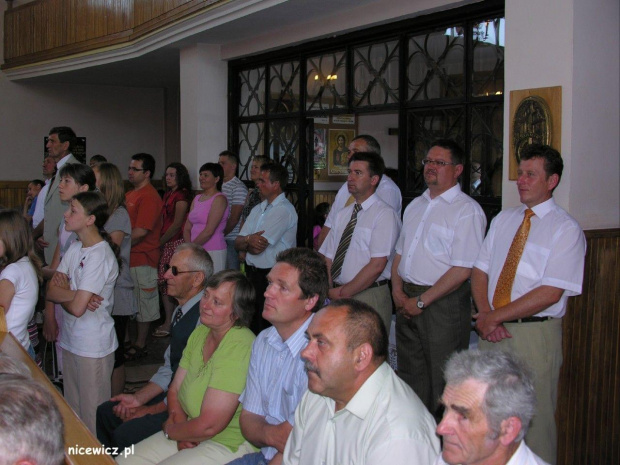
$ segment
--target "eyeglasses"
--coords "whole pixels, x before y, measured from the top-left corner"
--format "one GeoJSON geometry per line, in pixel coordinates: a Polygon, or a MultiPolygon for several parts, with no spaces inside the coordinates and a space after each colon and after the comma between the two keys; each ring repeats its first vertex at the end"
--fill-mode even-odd
{"type": "Polygon", "coordinates": [[[128,171],[132,171],[136,172],[145,171],[145,169],[140,169],[132,167],[128,167],[128,171]]]}
{"type": "Polygon", "coordinates": [[[444,167],[450,165],[458,165],[458,163],[448,162],[447,162],[440,160],[434,160],[426,158],[422,160],[422,165],[426,166],[427,165],[434,165],[438,167],[444,167]]]}
{"type": "Polygon", "coordinates": [[[170,270],[173,276],[177,276],[177,275],[185,273],[189,273],[198,272],[198,270],[179,271],[177,267],[175,266],[171,266],[168,264],[166,264],[164,268],[165,268],[165,272],[166,271],[170,270]]]}

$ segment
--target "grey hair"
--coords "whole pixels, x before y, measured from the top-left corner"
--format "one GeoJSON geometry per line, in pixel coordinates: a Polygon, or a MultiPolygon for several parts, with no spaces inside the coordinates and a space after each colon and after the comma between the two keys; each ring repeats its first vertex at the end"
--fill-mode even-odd
{"type": "Polygon", "coordinates": [[[447,362],[444,372],[447,385],[458,385],[470,379],[489,385],[482,403],[482,409],[486,416],[493,438],[497,438],[500,433],[502,421],[512,417],[521,419],[522,429],[515,439],[515,443],[521,441],[527,432],[530,422],[536,411],[536,398],[532,373],[529,367],[521,360],[515,356],[503,351],[491,351],[467,350],[452,355],[447,362]]]}
{"type": "Polygon", "coordinates": [[[235,326],[248,327],[252,319],[255,309],[255,290],[253,285],[244,274],[237,270],[223,270],[211,276],[206,283],[206,288],[216,289],[223,283],[228,282],[235,285],[232,307],[232,313],[235,320],[235,326]]]}
{"type": "Polygon", "coordinates": [[[352,139],[352,142],[356,140],[361,140],[365,142],[366,148],[365,152],[375,152],[379,155],[381,155],[381,148],[379,142],[372,136],[366,134],[362,134],[352,139]]]}
{"type": "Polygon", "coordinates": [[[26,378],[31,378],[31,373],[29,369],[26,364],[21,361],[8,356],[7,354],[0,352],[0,374],[7,374],[18,375],[22,376],[26,378]]]}
{"type": "Polygon", "coordinates": [[[208,252],[204,250],[202,246],[192,243],[182,243],[175,249],[175,253],[180,251],[187,250],[191,251],[191,254],[187,261],[187,264],[190,270],[203,272],[204,278],[202,285],[203,289],[206,285],[208,280],[213,274],[214,269],[213,262],[208,252]]]}
{"type": "Polygon", "coordinates": [[[0,378],[0,464],[12,464],[23,460],[27,460],[38,465],[61,465],[64,461],[64,432],[63,419],[57,406],[50,393],[36,381],[18,375],[2,374],[0,378]]]}

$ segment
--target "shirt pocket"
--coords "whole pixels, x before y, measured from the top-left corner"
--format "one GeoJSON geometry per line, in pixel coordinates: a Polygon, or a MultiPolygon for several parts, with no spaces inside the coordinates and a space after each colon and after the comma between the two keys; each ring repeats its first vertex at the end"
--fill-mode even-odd
{"type": "Polygon", "coordinates": [[[454,231],[437,224],[432,224],[430,227],[424,243],[425,248],[434,256],[450,256],[451,247],[454,235],[454,231]]]}
{"type": "Polygon", "coordinates": [[[544,274],[550,254],[551,250],[549,249],[533,243],[526,243],[521,259],[517,268],[516,274],[531,281],[540,281],[544,274]]]}
{"type": "Polygon", "coordinates": [[[372,235],[372,231],[370,228],[366,228],[358,226],[356,226],[351,241],[349,248],[353,250],[363,251],[361,250],[369,251],[369,248],[372,235]]]}

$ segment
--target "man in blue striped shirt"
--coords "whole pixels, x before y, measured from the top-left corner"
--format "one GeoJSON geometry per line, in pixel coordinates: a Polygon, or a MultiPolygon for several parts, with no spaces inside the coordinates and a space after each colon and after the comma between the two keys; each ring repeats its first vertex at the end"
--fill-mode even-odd
{"type": "Polygon", "coordinates": [[[325,262],[317,252],[304,248],[292,248],[279,253],[276,258],[276,263],[267,276],[268,284],[262,316],[273,325],[259,334],[253,345],[246,387],[240,398],[243,408],[240,419],[240,425],[245,438],[256,446],[261,448],[260,452],[246,455],[234,461],[230,465],[256,465],[281,463],[282,453],[294,422],[295,409],[307,389],[307,376],[300,353],[307,343],[305,332],[315,312],[322,307],[328,292],[328,277],[325,262]]]}

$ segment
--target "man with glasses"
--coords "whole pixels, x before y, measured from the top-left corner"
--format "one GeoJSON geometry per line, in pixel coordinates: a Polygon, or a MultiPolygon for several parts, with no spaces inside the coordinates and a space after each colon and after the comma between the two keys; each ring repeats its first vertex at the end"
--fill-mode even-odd
{"type": "MultiPolygon", "coordinates": [[[[335,227],[336,218],[337,214],[343,209],[353,203],[353,198],[348,190],[346,181],[338,191],[324,225],[322,228],[317,240],[317,248],[321,247],[331,228],[335,227]]],[[[387,176],[382,176],[376,191],[377,196],[387,204],[400,216],[402,207],[402,196],[399,188],[392,179],[387,176]]],[[[374,152],[381,156],[381,149],[380,145],[376,139],[369,135],[359,135],[352,140],[348,147],[348,153],[347,164],[353,154],[360,152],[374,152]]]]}
{"type": "Polygon", "coordinates": [[[199,245],[187,243],[179,246],[171,258],[169,267],[164,276],[167,282],[168,295],[178,300],[178,305],[173,314],[170,345],[164,355],[164,364],[145,386],[133,394],[121,394],[100,405],[97,410],[97,437],[105,446],[118,448],[119,452],[162,430],[161,426],[168,416],[167,406],[164,400],[170,383],[177,368],[189,336],[199,323],[199,305],[206,281],[213,274],[213,263],[208,253],[199,245]]]}
{"type": "Polygon", "coordinates": [[[137,339],[127,353],[129,359],[137,359],[146,355],[145,346],[151,322],[159,319],[159,296],[157,282],[157,271],[160,255],[159,241],[162,224],[161,212],[163,203],[157,191],[151,183],[155,168],[155,160],[150,154],[139,153],[132,156],[128,171],[128,178],[134,189],[126,193],[126,207],[130,218],[132,230],[131,237],[130,269],[134,287],[135,298],[138,304],[137,325],[137,339]]]}
{"type": "Polygon", "coordinates": [[[457,180],[463,171],[463,150],[452,140],[438,140],[433,143],[424,160],[424,179],[428,188],[423,194],[412,201],[405,210],[401,232],[392,266],[392,294],[397,311],[396,334],[399,376],[410,385],[436,419],[442,418],[438,409],[444,385],[442,370],[446,360],[455,351],[468,348],[471,326],[471,295],[469,279],[484,237],[486,218],[479,204],[462,192],[457,180]]]}

